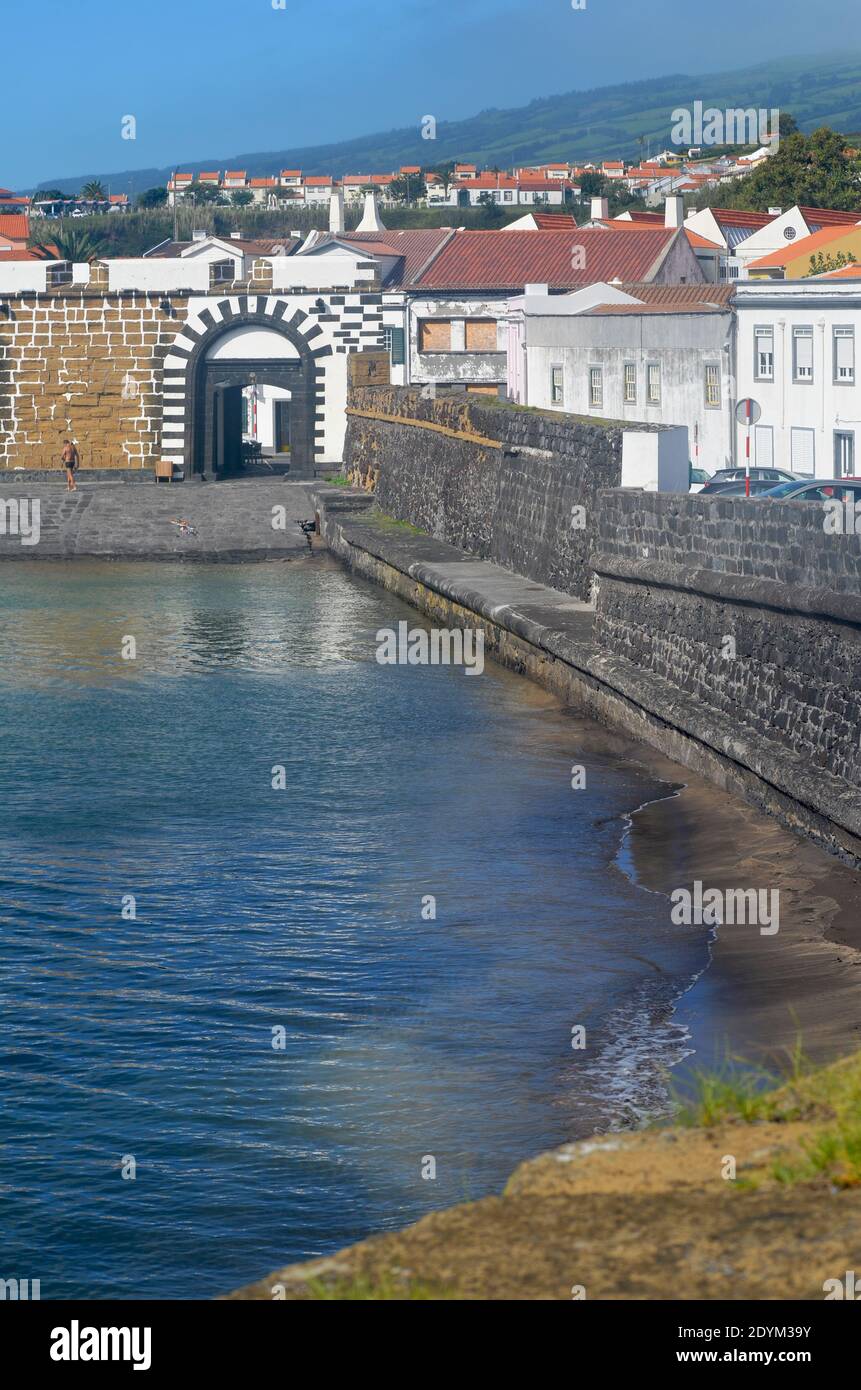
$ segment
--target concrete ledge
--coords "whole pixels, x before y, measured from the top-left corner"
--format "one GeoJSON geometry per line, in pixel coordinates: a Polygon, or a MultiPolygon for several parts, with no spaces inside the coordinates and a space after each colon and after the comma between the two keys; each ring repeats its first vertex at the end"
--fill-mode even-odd
{"type": "Polygon", "coordinates": [[[500,569],[410,528],[393,524],[373,510],[368,494],[334,488],[311,489],[319,530],[331,549],[356,572],[371,579],[445,625],[478,626],[484,631],[487,652],[502,664],[532,678],[601,722],[618,727],[804,834],[855,867],[861,867],[861,793],[821,767],[800,767],[792,751],[709,708],[659,677],[617,657],[601,652],[591,641],[592,610],[589,605],[500,569]]]}

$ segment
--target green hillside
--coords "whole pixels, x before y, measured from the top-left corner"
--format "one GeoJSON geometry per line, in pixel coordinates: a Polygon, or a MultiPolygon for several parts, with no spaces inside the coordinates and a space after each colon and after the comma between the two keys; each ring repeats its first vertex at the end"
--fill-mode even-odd
{"type": "MultiPolygon", "coordinates": [[[[435,141],[423,140],[417,126],[359,137],[334,144],[253,153],[223,154],[184,160],[179,167],[190,172],[216,168],[245,168],[251,176],[267,174],[283,167],[302,168],[307,174],[385,171],[413,162],[428,167],[456,158],[503,167],[546,160],[582,160],[621,157],[635,158],[641,153],[656,152],[669,142],[673,110],[699,101],[722,110],[731,107],[779,108],[792,114],[805,132],[825,123],[840,131],[861,130],[861,53],[781,60],[734,71],[695,76],[681,74],[537,99],[526,106],[486,110],[469,119],[439,124],[435,141]]],[[[97,172],[44,180],[42,186],[77,191],[89,178],[97,178],[117,191],[138,191],[167,181],[170,168],[109,173],[97,172]]]]}

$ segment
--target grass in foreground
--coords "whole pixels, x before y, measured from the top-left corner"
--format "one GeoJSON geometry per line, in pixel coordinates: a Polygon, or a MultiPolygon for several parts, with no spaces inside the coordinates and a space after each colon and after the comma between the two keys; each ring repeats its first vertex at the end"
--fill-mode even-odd
{"type": "Polygon", "coordinates": [[[712,1128],[720,1124],[739,1122],[747,1124],[806,1122],[813,1126],[810,1136],[800,1141],[796,1158],[782,1158],[771,1163],[764,1175],[786,1186],[824,1179],[837,1188],[861,1186],[861,1054],[856,1054],[827,1067],[815,1068],[804,1055],[800,1040],[792,1050],[782,1074],[745,1066],[742,1061],[730,1062],[719,1071],[695,1073],[690,1093],[679,1105],[673,1122],[688,1127],[712,1128]]]}

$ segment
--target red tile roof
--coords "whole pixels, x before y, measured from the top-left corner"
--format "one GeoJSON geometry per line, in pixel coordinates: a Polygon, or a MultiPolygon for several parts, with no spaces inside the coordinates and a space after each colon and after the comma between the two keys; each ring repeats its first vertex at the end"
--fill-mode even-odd
{"type": "Polygon", "coordinates": [[[823,228],[829,226],[852,225],[861,221],[861,211],[846,211],[830,209],[825,209],[799,205],[799,210],[808,226],[813,225],[823,228]]]}
{"type": "Polygon", "coordinates": [[[338,239],[365,249],[370,252],[384,255],[391,252],[404,257],[404,262],[392,271],[386,281],[386,288],[404,287],[416,283],[416,278],[432,257],[453,235],[452,228],[426,228],[400,231],[392,230],[380,233],[350,234],[342,235],[338,239]]]}
{"type": "Polygon", "coordinates": [[[600,227],[560,231],[522,230],[479,231],[458,229],[417,282],[420,289],[521,291],[526,283],[545,283],[555,289],[573,288],[596,282],[618,279],[649,280],[679,232],[674,229],[627,229],[610,236],[600,227]],[[586,268],[575,268],[584,259],[586,268]],[[573,255],[580,248],[584,254],[573,255]]]}
{"type": "Polygon", "coordinates": [[[533,212],[530,214],[536,223],[538,230],[563,230],[570,231],[577,226],[576,219],[572,213],[533,212]]]}
{"type": "Polygon", "coordinates": [[[816,280],[827,279],[861,279],[861,263],[853,262],[838,269],[822,273],[811,278],[816,280]]]}
{"type": "Polygon", "coordinates": [[[309,176],[304,179],[305,186],[325,186],[334,184],[331,176],[309,176]]]}
{"type": "Polygon", "coordinates": [[[0,237],[15,241],[26,241],[29,236],[30,226],[28,214],[0,214],[0,237]]]}

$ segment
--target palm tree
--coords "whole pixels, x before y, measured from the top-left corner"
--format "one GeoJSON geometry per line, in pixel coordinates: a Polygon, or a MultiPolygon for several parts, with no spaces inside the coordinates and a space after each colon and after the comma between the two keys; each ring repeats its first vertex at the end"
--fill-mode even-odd
{"type": "Polygon", "coordinates": [[[81,197],[91,201],[104,201],[106,196],[103,184],[97,180],[91,180],[84,185],[81,191],[81,197]]]}
{"type": "Polygon", "coordinates": [[[56,233],[49,242],[41,242],[35,237],[30,237],[30,247],[38,253],[40,259],[61,260],[77,263],[89,263],[104,254],[107,248],[107,242],[103,238],[88,232],[73,229],[56,233]]]}

